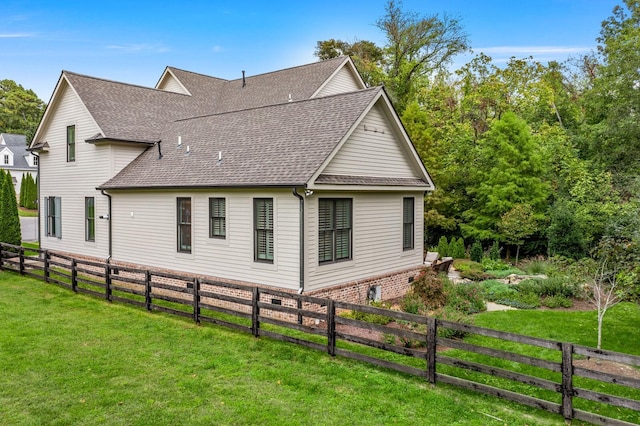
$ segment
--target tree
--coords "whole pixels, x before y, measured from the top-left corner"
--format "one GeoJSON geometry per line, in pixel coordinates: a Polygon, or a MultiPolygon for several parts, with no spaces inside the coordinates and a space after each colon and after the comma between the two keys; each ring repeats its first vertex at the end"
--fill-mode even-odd
{"type": "Polygon", "coordinates": [[[20,245],[21,241],[21,233],[17,202],[15,191],[10,173],[1,172],[0,179],[4,182],[1,189],[0,198],[0,241],[10,244],[20,245]]]}
{"type": "Polygon", "coordinates": [[[563,256],[568,258],[579,259],[583,258],[586,254],[586,245],[584,236],[581,227],[578,223],[573,210],[569,207],[569,203],[565,201],[558,201],[549,209],[550,217],[550,224],[547,229],[548,247],[549,256],[563,256]]]}
{"type": "Polygon", "coordinates": [[[27,135],[27,143],[31,142],[45,108],[45,104],[31,89],[27,90],[12,80],[2,80],[0,83],[0,132],[22,134],[27,135]]]}
{"type": "Polygon", "coordinates": [[[634,286],[638,285],[640,270],[640,221],[639,217],[640,209],[636,206],[617,218],[610,223],[606,234],[593,252],[592,275],[590,286],[592,300],[596,304],[598,327],[597,348],[601,349],[603,319],[608,309],[623,300],[628,296],[634,286]]]}
{"type": "Polygon", "coordinates": [[[376,22],[377,27],[384,32],[386,39],[385,51],[383,66],[385,73],[385,84],[389,88],[395,105],[400,114],[415,95],[417,89],[426,77],[441,69],[452,62],[453,58],[458,54],[469,50],[469,41],[458,20],[445,15],[441,18],[436,15],[420,17],[418,14],[402,10],[402,1],[390,0],[386,6],[386,14],[376,22]]]}
{"type": "Polygon", "coordinates": [[[544,211],[548,195],[548,185],[542,180],[543,170],[537,146],[526,123],[509,111],[499,120],[492,123],[491,128],[478,144],[478,160],[474,184],[466,190],[473,196],[473,206],[463,214],[467,222],[460,225],[465,236],[480,240],[499,240],[501,236],[498,226],[503,215],[519,204],[530,205],[535,217],[540,217],[544,211]]]}
{"type": "Polygon", "coordinates": [[[367,86],[373,86],[381,84],[383,80],[382,64],[383,56],[383,50],[374,43],[366,40],[357,40],[351,43],[342,40],[332,39],[322,41],[318,41],[315,50],[314,55],[321,60],[325,60],[345,55],[350,56],[364,81],[367,86]]]}
{"type": "Polygon", "coordinates": [[[517,264],[519,259],[520,248],[527,238],[534,234],[537,229],[537,223],[530,205],[522,204],[518,204],[502,215],[498,227],[502,235],[503,241],[509,244],[517,246],[515,263],[517,264]]]}
{"type": "Polygon", "coordinates": [[[640,67],[640,3],[635,0],[624,0],[624,6],[616,6],[613,11],[613,15],[603,22],[600,34],[598,49],[602,62],[594,69],[593,87],[585,94],[584,105],[586,113],[586,123],[583,127],[579,141],[582,154],[586,158],[592,158],[614,174],[614,180],[622,190],[628,185],[628,181],[640,173],[640,122],[637,118],[640,108],[640,78],[638,74],[640,67]]]}

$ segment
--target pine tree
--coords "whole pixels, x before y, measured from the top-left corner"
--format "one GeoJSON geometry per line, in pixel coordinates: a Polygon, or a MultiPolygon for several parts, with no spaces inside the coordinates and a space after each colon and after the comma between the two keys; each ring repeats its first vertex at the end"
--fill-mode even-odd
{"type": "Polygon", "coordinates": [[[1,202],[0,207],[0,241],[10,244],[20,245],[21,241],[21,233],[17,202],[15,191],[10,173],[3,173],[2,177],[3,183],[0,195],[1,202]]]}
{"type": "Polygon", "coordinates": [[[439,240],[438,245],[438,252],[441,258],[450,256],[449,244],[448,243],[447,238],[446,236],[442,236],[439,240]]]}
{"type": "Polygon", "coordinates": [[[26,181],[26,176],[27,175],[23,174],[21,180],[20,192],[19,197],[19,206],[21,207],[25,207],[25,194],[28,189],[25,183],[26,181]]]}
{"type": "Polygon", "coordinates": [[[470,256],[471,260],[479,263],[482,261],[483,255],[483,250],[482,246],[480,242],[476,240],[472,245],[471,247],[470,256]]]}

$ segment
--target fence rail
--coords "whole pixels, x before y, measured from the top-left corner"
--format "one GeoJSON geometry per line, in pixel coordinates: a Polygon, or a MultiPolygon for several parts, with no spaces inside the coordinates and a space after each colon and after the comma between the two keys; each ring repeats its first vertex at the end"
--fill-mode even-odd
{"type": "Polygon", "coordinates": [[[593,358],[640,368],[640,357],[632,355],[500,331],[407,313],[304,295],[273,289],[226,283],[208,279],[134,268],[74,258],[55,252],[0,243],[0,269],[8,270],[60,285],[73,291],[133,305],[152,311],[160,311],[222,326],[303,346],[424,378],[431,384],[443,383],[472,390],[556,413],[568,420],[573,419],[604,425],[625,425],[640,424],[640,379],[598,371],[575,365],[576,358],[593,358]],[[475,335],[510,342],[521,350],[515,352],[438,335],[442,330],[475,335]],[[344,311],[386,317],[395,324],[411,324],[410,328],[375,323],[341,316],[344,311]],[[616,394],[602,392],[603,385],[613,388],[616,394]],[[615,417],[604,415],[602,411],[615,413],[615,417]],[[492,385],[486,384],[488,376],[492,385]]]}

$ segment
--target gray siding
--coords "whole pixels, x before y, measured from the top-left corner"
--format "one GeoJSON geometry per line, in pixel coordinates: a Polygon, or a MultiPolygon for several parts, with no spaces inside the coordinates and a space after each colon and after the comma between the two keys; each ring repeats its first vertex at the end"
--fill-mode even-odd
{"type": "Polygon", "coordinates": [[[368,113],[324,170],[324,174],[364,176],[393,177],[420,177],[421,175],[408,160],[408,153],[404,142],[390,126],[390,122],[381,106],[377,104],[368,113]]]}
{"type": "Polygon", "coordinates": [[[423,196],[423,192],[403,193],[360,193],[348,194],[336,192],[317,192],[306,199],[307,272],[306,290],[315,290],[352,281],[418,266],[422,263],[423,247],[423,196]],[[320,265],[318,261],[318,222],[317,211],[319,198],[351,197],[353,201],[353,256],[352,260],[320,265]],[[402,227],[403,197],[415,196],[415,246],[413,250],[402,250],[402,227]]]}
{"type": "Polygon", "coordinates": [[[361,89],[363,88],[347,66],[343,66],[326,84],[316,95],[315,97],[319,97],[342,93],[350,92],[361,89]]]}
{"type": "Polygon", "coordinates": [[[124,261],[254,283],[297,289],[299,284],[299,241],[298,237],[299,209],[298,199],[293,196],[290,191],[186,191],[182,192],[150,191],[113,192],[113,249],[114,259],[124,261]],[[253,197],[274,198],[275,250],[273,264],[255,262],[253,256],[253,197]],[[176,197],[192,197],[192,253],[177,253],[176,197]],[[227,239],[209,238],[208,197],[225,197],[227,212],[227,239]]]}
{"type": "Polygon", "coordinates": [[[43,125],[41,140],[49,142],[49,150],[40,155],[40,205],[44,207],[44,198],[56,196],[61,198],[61,222],[62,238],[49,237],[45,236],[45,208],[41,208],[41,243],[43,248],[100,257],[108,257],[108,221],[99,219],[99,215],[108,215],[108,199],[95,189],[111,177],[142,151],[141,147],[132,148],[128,147],[90,144],[83,141],[101,131],[75,93],[63,81],[60,86],[54,113],[43,125]],[[85,197],[95,197],[95,241],[91,242],[85,241],[85,197]],[[66,128],[70,125],[76,125],[76,161],[67,163],[66,140],[66,128]]]}

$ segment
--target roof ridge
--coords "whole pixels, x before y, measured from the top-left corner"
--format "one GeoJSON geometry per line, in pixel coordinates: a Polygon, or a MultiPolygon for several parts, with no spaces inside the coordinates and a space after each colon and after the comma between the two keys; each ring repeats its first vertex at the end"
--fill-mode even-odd
{"type": "MultiPolygon", "coordinates": [[[[344,55],[338,57],[325,60],[320,60],[313,62],[305,64],[290,67],[272,71],[266,72],[244,77],[247,79],[264,76],[266,75],[273,74],[296,69],[301,68],[309,67],[324,63],[341,60],[342,61],[346,60],[349,57],[344,55]]],[[[236,79],[230,80],[226,80],[229,82],[233,82],[242,80],[242,77],[236,79]]]]}
{"type": "Polygon", "coordinates": [[[378,91],[383,90],[383,86],[375,86],[349,92],[342,92],[320,97],[302,99],[295,101],[286,101],[278,103],[247,108],[238,109],[238,110],[225,111],[217,113],[207,114],[177,119],[173,122],[180,122],[209,117],[221,116],[223,115],[249,111],[263,109],[281,105],[296,104],[322,100],[341,96],[352,95],[359,93],[370,91],[378,91]]]}
{"type": "Polygon", "coordinates": [[[219,77],[217,77],[210,75],[198,72],[191,71],[171,66],[166,66],[166,68],[171,70],[175,70],[199,76],[213,79],[222,81],[223,82],[228,82],[232,80],[230,80],[219,77]]]}
{"type": "Polygon", "coordinates": [[[185,96],[189,97],[190,95],[158,89],[151,87],[135,84],[123,82],[105,78],[97,77],[66,70],[62,70],[63,75],[71,74],[83,78],[100,81],[108,83],[137,88],[149,90],[154,92],[165,93],[175,95],[185,96]]]}

